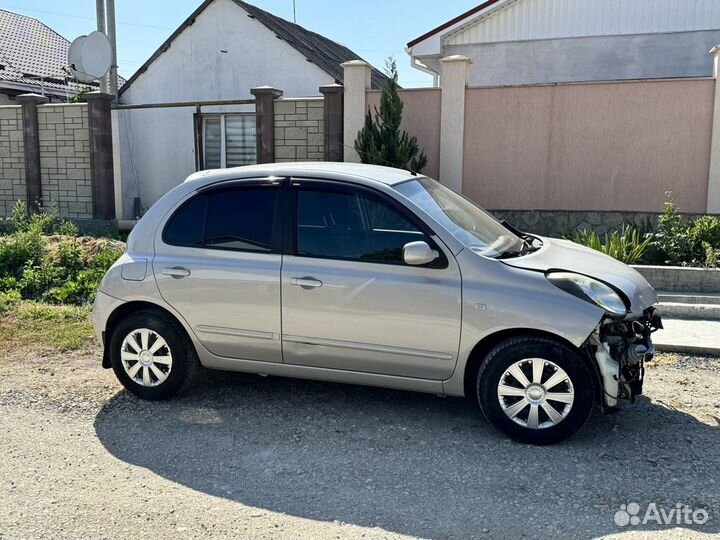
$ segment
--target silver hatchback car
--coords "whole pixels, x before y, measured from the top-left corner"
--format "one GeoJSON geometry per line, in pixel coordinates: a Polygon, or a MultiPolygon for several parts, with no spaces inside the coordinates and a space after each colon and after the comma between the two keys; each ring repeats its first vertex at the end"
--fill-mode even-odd
{"type": "Polygon", "coordinates": [[[538,444],[556,443],[577,431],[588,419],[595,402],[608,411],[642,393],[644,363],[653,357],[651,333],[662,324],[654,311],[656,292],[639,273],[607,256],[567,241],[523,234],[432,179],[396,169],[347,163],[268,164],[196,173],[153,205],[130,234],[127,250],[103,279],[94,307],[94,325],[104,348],[103,367],[112,368],[124,387],[139,397],[154,400],[168,398],[189,382],[197,367],[370,385],[456,396],[472,396],[492,425],[516,440],[538,444]]]}

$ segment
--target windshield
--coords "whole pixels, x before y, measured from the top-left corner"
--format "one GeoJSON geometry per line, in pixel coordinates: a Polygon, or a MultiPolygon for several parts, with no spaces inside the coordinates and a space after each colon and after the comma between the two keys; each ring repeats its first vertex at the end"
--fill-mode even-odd
{"type": "Polygon", "coordinates": [[[520,251],[524,241],[475,204],[436,181],[428,178],[421,178],[398,184],[395,189],[425,211],[450,232],[461,243],[478,254],[490,257],[497,257],[508,252],[520,251]]]}

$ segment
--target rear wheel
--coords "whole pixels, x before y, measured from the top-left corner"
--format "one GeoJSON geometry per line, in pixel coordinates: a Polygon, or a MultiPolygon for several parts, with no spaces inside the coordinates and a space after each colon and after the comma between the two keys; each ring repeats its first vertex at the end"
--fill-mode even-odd
{"type": "Polygon", "coordinates": [[[180,325],[166,315],[153,311],[141,311],[132,314],[118,324],[113,333],[109,344],[112,367],[117,377],[126,389],[142,399],[157,400],[166,399],[174,394],[186,383],[190,381],[198,363],[197,355],[191,342],[180,325]]]}
{"type": "Polygon", "coordinates": [[[586,364],[577,352],[568,346],[548,338],[536,337],[512,338],[499,344],[486,357],[478,372],[476,384],[477,396],[481,409],[489,421],[498,429],[510,437],[521,442],[533,444],[552,444],[563,440],[575,433],[587,422],[592,409],[594,392],[592,376],[586,364]]]}

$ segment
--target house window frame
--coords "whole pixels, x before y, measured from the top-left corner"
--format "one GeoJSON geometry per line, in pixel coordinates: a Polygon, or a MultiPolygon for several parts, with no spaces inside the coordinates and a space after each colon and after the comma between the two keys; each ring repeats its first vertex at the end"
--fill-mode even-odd
{"type": "MultiPolygon", "coordinates": [[[[227,168],[226,139],[227,139],[226,128],[226,116],[242,116],[255,118],[257,113],[247,111],[245,112],[229,112],[207,113],[202,113],[201,117],[202,131],[202,163],[201,169],[207,169],[207,142],[206,127],[208,119],[220,119],[220,169],[227,168]]],[[[257,153],[252,164],[257,164],[257,153]]],[[[255,136],[257,140],[257,132],[255,136]]]]}

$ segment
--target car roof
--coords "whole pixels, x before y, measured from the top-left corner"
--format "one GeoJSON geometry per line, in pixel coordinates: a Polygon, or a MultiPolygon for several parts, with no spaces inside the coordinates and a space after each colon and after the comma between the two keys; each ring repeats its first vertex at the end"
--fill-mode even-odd
{"type": "Polygon", "coordinates": [[[270,176],[280,177],[293,176],[325,178],[330,178],[334,180],[345,180],[357,183],[366,183],[379,182],[391,186],[416,177],[411,171],[381,166],[356,163],[332,162],[297,162],[293,163],[272,163],[222,169],[199,171],[186,178],[186,182],[202,181],[206,183],[228,180],[246,179],[270,176]]]}

